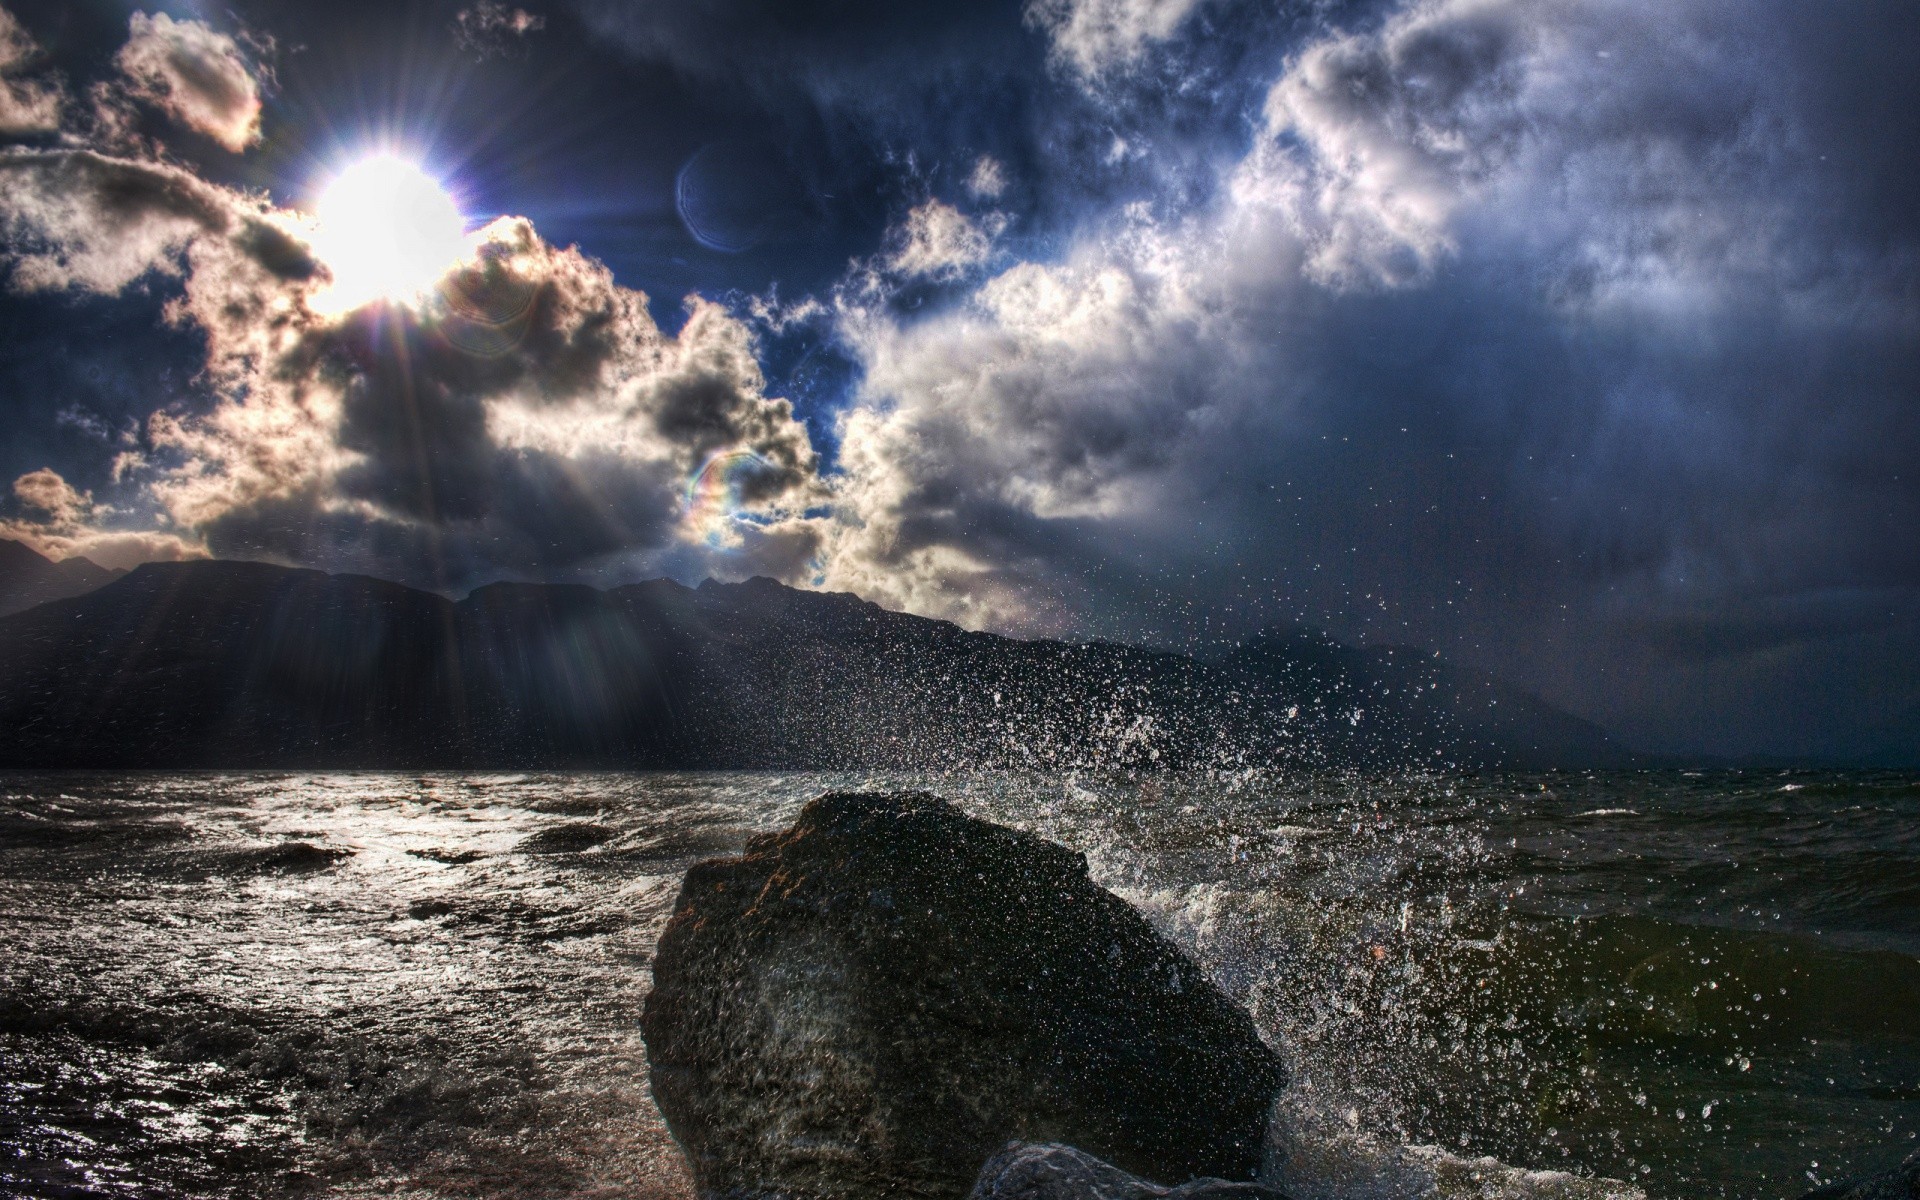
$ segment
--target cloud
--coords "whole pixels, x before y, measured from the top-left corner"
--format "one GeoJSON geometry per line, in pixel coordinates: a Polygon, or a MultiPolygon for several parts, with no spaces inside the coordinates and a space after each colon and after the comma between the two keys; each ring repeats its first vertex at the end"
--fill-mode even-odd
{"type": "Polygon", "coordinates": [[[1451,219],[1519,150],[1530,108],[1519,101],[1529,60],[1540,35],[1524,5],[1487,3],[1416,5],[1395,16],[1377,31],[1336,36],[1319,41],[1295,56],[1266,99],[1265,133],[1297,143],[1298,151],[1267,141],[1241,174],[1295,193],[1284,198],[1311,247],[1306,270],[1320,282],[1404,284],[1423,278],[1454,246],[1451,219]]]}
{"type": "Polygon", "coordinates": [[[1005,192],[1007,185],[1005,167],[991,155],[982,155],[976,161],[968,177],[966,186],[970,195],[977,199],[997,199],[1005,192]]]}
{"type": "Polygon", "coordinates": [[[1061,264],[1019,263],[983,284],[963,308],[904,325],[877,309],[845,312],[848,334],[866,368],[863,402],[840,419],[843,529],[829,559],[828,583],[970,623],[1029,628],[1070,564],[1051,561],[1089,523],[1124,522],[1155,506],[1189,436],[1207,422],[1203,411],[1233,394],[1232,359],[1209,357],[1223,339],[1203,281],[1166,233],[1136,221],[1085,241],[1061,264]]]}
{"type": "MultiPolygon", "coordinates": [[[[750,334],[717,306],[695,299],[677,336],[659,330],[642,294],[616,285],[604,264],[544,242],[526,220],[502,219],[473,237],[471,254],[423,305],[376,302],[344,313],[327,304],[331,277],[309,219],[258,196],[211,183],[123,133],[125,106],[139,100],[237,150],[258,135],[259,82],[233,39],[163,16],[133,18],[130,39],[116,61],[126,80],[102,90],[98,134],[120,149],[17,150],[0,157],[0,222],[8,284],[17,293],[57,291],[113,296],[142,285],[169,295],[164,318],[204,339],[203,400],[155,410],[111,466],[117,509],[96,502],[49,470],[22,477],[16,533],[52,551],[169,558],[208,552],[362,570],[448,588],[508,575],[702,565],[722,576],[766,570],[794,579],[810,570],[823,491],[811,443],[786,401],[766,396],[750,334]],[[686,511],[687,481],[708,461],[731,453],[751,460],[718,510],[686,511]]],[[[525,14],[483,5],[469,12],[468,29],[497,35],[539,27],[525,14]]]]}
{"type": "Polygon", "coordinates": [[[64,101],[63,93],[54,81],[26,78],[40,54],[39,48],[20,26],[16,18],[4,8],[0,8],[0,137],[19,137],[55,132],[59,127],[64,101]]]}
{"type": "Polygon", "coordinates": [[[204,556],[204,551],[189,541],[159,531],[103,528],[98,522],[112,514],[112,509],[96,503],[91,493],[76,490],[60,474],[45,468],[17,477],[12,488],[15,499],[30,515],[0,519],[0,537],[18,540],[55,561],[81,555],[107,567],[125,567],[148,561],[167,561],[204,556]]]}
{"type": "MultiPolygon", "coordinates": [[[[761,571],[998,629],[1182,640],[1305,617],[1345,637],[1428,644],[1522,680],[1636,737],[1684,727],[1728,752],[1866,720],[1865,699],[1811,706],[1766,680],[1763,658],[1796,655],[1793,680],[1818,680],[1820,654],[1867,665],[1913,638],[1911,597],[1920,593],[1920,436],[1910,406],[1920,387],[1920,211],[1899,3],[1867,3],[1844,19],[1776,0],[1650,6],[1618,0],[1440,0],[1202,12],[1197,4],[1039,4],[1028,10],[1046,42],[983,9],[861,4],[819,10],[747,0],[664,9],[579,0],[571,7],[610,41],[796,131],[818,192],[878,198],[819,258],[846,272],[836,290],[749,298],[744,319],[697,299],[673,334],[601,264],[513,219],[489,228],[432,303],[327,314],[311,303],[328,274],[301,218],[123,143],[0,154],[0,226],[13,290],[162,297],[177,329],[206,348],[195,392],[150,414],[112,481],[55,464],[102,497],[82,523],[147,528],[210,551],[359,569],[446,587],[508,575],[585,580],[761,571]],[[829,350],[855,393],[836,421],[836,468],[823,473],[805,431],[762,373],[829,350]],[[1695,696],[1735,697],[1717,734],[1687,707],[1695,696]],[[840,346],[806,341],[832,324],[840,346]]],[[[1912,707],[1913,691],[1848,690],[1912,707]]]]}
{"type": "MultiPolygon", "coordinates": [[[[503,219],[481,233],[474,257],[448,277],[440,302],[426,312],[378,304],[331,322],[288,309],[290,325],[278,328],[271,308],[233,318],[227,264],[202,263],[188,283],[185,311],[209,333],[210,359],[231,398],[189,420],[158,414],[150,430],[154,445],[178,460],[153,483],[153,493],[178,523],[204,530],[215,549],[362,566],[418,580],[429,563],[450,581],[572,568],[599,560],[669,553],[677,542],[703,541],[712,530],[685,528],[681,497],[687,479],[714,453],[742,449],[766,464],[739,500],[754,535],[730,523],[718,547],[746,553],[776,532],[806,539],[805,509],[818,500],[814,451],[786,401],[767,398],[746,329],[712,304],[696,301],[679,335],[663,335],[648,314],[644,295],[617,286],[603,264],[544,243],[525,220],[503,219]]],[[[258,295],[258,280],[238,289],[258,295]]]]}
{"type": "Polygon", "coordinates": [[[14,495],[30,508],[37,510],[51,523],[73,523],[89,515],[93,506],[90,496],[81,494],[69,485],[61,476],[49,469],[42,469],[21,476],[13,482],[14,495]]]}
{"type": "Polygon", "coordinates": [[[929,200],[913,208],[896,236],[897,245],[887,259],[888,268],[907,278],[952,281],[986,262],[990,256],[996,222],[990,222],[984,227],[952,207],[937,200],[929,200]]]}
{"type": "Polygon", "coordinates": [[[485,57],[504,53],[516,42],[545,28],[545,18],[517,7],[511,7],[496,0],[482,1],[462,10],[456,16],[454,26],[456,39],[463,48],[485,57]]]}
{"type": "Polygon", "coordinates": [[[818,520],[807,515],[824,497],[810,440],[785,400],[767,397],[747,328],[713,304],[695,300],[677,336],[658,329],[641,294],[617,285],[603,263],[544,242],[525,219],[502,218],[475,236],[473,251],[424,306],[378,303],[336,315],[322,303],[329,278],[304,217],[204,181],[172,165],[75,150],[8,155],[0,164],[14,182],[0,199],[15,289],[116,293],[143,277],[178,280],[167,317],[204,337],[210,405],[158,410],[147,420],[143,444],[121,460],[138,508],[154,511],[172,537],[218,553],[360,569],[444,587],[499,577],[709,558],[715,574],[775,568],[788,578],[806,570],[818,520]],[[687,480],[712,456],[733,451],[755,458],[727,511],[694,522],[682,502],[687,480]]]}
{"type": "Polygon", "coordinates": [[[1027,23],[1046,32],[1056,58],[1089,80],[1137,62],[1151,44],[1170,39],[1204,0],[1029,0],[1024,12],[1027,23]]]}
{"type": "Polygon", "coordinates": [[[1742,597],[1920,587],[1920,559],[1894,531],[1920,527],[1920,490],[1903,464],[1920,448],[1903,396],[1920,383],[1913,239],[1868,238],[1846,185],[1826,169],[1799,96],[1839,62],[1798,60],[1780,25],[1733,4],[1667,9],[1530,0],[1439,0],[1406,5],[1357,30],[1327,30],[1295,48],[1270,84],[1251,147],[1223,165],[1209,202],[1189,209],[1145,202],[1089,220],[1056,258],[1007,265],[932,317],[843,297],[842,322],[866,375],[855,405],[841,417],[839,517],[824,564],[826,583],[974,625],[1192,635],[1225,611],[1233,628],[1293,615],[1333,624],[1343,635],[1441,644],[1636,732],[1675,717],[1644,633],[1742,597]]]}
{"type": "Polygon", "coordinates": [[[244,53],[236,40],[196,20],[176,21],[163,12],[152,16],[135,12],[129,20],[129,38],[114,60],[122,75],[121,93],[125,98],[156,108],[177,124],[210,138],[236,154],[259,140],[262,105],[260,68],[244,53]]]}
{"type": "Polygon", "coordinates": [[[4,232],[11,287],[23,291],[77,289],[110,295],[149,273],[178,274],[181,252],[198,237],[229,234],[252,222],[264,238],[268,219],[264,205],[212,185],[178,166],[109,156],[89,150],[56,150],[0,154],[0,232],[4,232]]]}

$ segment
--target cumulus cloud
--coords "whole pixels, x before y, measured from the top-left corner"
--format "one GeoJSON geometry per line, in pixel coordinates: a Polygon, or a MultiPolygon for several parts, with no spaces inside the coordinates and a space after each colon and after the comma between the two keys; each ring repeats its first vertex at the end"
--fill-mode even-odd
{"type": "MultiPolygon", "coordinates": [[[[427,311],[376,305],[335,321],[310,318],[296,306],[234,317],[227,264],[205,263],[188,280],[185,310],[209,332],[210,358],[232,398],[189,420],[157,415],[152,441],[179,459],[152,487],[175,520],[205,531],[212,546],[308,561],[351,561],[417,579],[424,563],[438,564],[452,579],[564,569],[595,560],[656,554],[713,532],[686,528],[681,496],[688,478],[715,453],[739,449],[761,462],[739,502],[757,520],[730,530],[723,547],[747,553],[778,538],[807,540],[804,511],[817,498],[813,449],[786,401],[768,398],[745,328],[710,303],[696,301],[678,337],[663,335],[647,313],[644,295],[617,286],[603,264],[543,242],[526,221],[504,219],[482,232],[474,257],[448,277],[439,304],[427,311]]],[[[243,280],[242,294],[260,294],[257,280],[243,280]]]]}
{"type": "MultiPolygon", "coordinates": [[[[471,252],[423,303],[377,301],[343,313],[328,303],[332,279],[309,218],[256,195],[213,184],[119,132],[125,104],[143,101],[236,151],[258,136],[259,80],[237,43],[197,22],[136,15],[117,63],[124,81],[100,90],[100,133],[119,149],[16,150],[0,157],[0,258],[13,291],[115,295],[140,284],[171,292],[164,318],[204,338],[206,401],[155,410],[111,466],[121,509],[100,504],[49,469],[21,477],[9,532],[55,555],[86,553],[106,561],[218,553],[358,569],[449,588],[512,574],[702,566],[715,573],[805,577],[815,552],[823,491],[813,447],[787,401],[767,396],[749,330],[716,305],[695,299],[677,336],[658,328],[641,293],[617,285],[603,263],[545,242],[526,220],[503,218],[471,238],[471,252]],[[716,461],[725,463],[722,504],[689,511],[689,483],[716,461]]],[[[484,4],[469,11],[463,28],[492,36],[539,28],[527,13],[484,4]]]]}
{"type": "Polygon", "coordinates": [[[904,325],[875,310],[846,311],[847,331],[867,369],[863,400],[840,420],[843,525],[829,557],[828,583],[976,625],[1038,629],[1071,611],[1065,575],[1084,565],[1090,547],[1071,544],[1094,527],[1151,518],[1164,502],[1195,437],[1223,418],[1222,405],[1237,406],[1243,354],[1232,343],[1219,293],[1206,279],[1216,264],[1186,254],[1181,231],[1159,229],[1137,212],[1083,242],[1062,263],[1021,263],[986,281],[962,308],[904,325]]]}
{"type": "Polygon", "coordinates": [[[159,110],[178,125],[205,135],[236,154],[259,140],[262,105],[260,70],[234,39],[195,19],[176,21],[163,12],[152,16],[136,12],[129,19],[129,38],[114,60],[123,77],[119,95],[159,110]]]}
{"type": "Polygon", "coordinates": [[[89,150],[60,150],[0,155],[0,232],[4,232],[11,286],[22,291],[77,289],[105,294],[116,292],[147,273],[179,274],[181,252],[199,236],[225,236],[250,223],[259,237],[267,237],[268,212],[262,204],[210,184],[177,166],[105,155],[89,150]]]}
{"type": "Polygon", "coordinates": [[[82,555],[106,567],[126,567],[149,561],[164,561],[203,556],[204,551],[190,542],[160,531],[104,528],[101,523],[114,513],[110,507],[96,503],[91,493],[77,490],[56,472],[43,468],[18,477],[11,488],[17,502],[26,510],[23,516],[0,519],[0,536],[21,542],[55,561],[82,555]]]}
{"type": "Polygon", "coordinates": [[[48,522],[65,524],[79,521],[89,515],[93,506],[91,496],[80,493],[55,472],[47,468],[21,475],[13,484],[14,495],[28,507],[38,511],[48,522]]]}
{"type": "Polygon", "coordinates": [[[31,79],[31,73],[40,54],[39,48],[20,26],[15,17],[4,8],[0,8],[0,137],[17,137],[49,133],[58,129],[64,104],[63,94],[55,81],[31,79]]]}
{"type": "Polygon", "coordinates": [[[1525,4],[1442,4],[1413,7],[1377,31],[1326,38],[1298,54],[1268,95],[1265,130],[1270,139],[1242,173],[1242,189],[1265,185],[1294,193],[1273,198],[1290,206],[1311,247],[1307,271],[1322,282],[1403,284],[1420,279],[1453,247],[1452,217],[1517,153],[1533,111],[1518,100],[1539,33],[1525,4]],[[1301,150],[1278,147],[1280,137],[1296,138],[1301,150]]]}
{"type": "Polygon", "coordinates": [[[1170,39],[1204,0],[1029,0],[1024,13],[1028,23],[1046,32],[1057,59],[1090,80],[1138,61],[1150,45],[1170,39]]]}
{"type": "Polygon", "coordinates": [[[989,222],[985,227],[954,208],[937,200],[929,200],[911,210],[896,237],[897,245],[887,259],[888,268],[906,278],[951,281],[986,262],[990,256],[997,222],[989,222]]]}
{"type": "Polygon", "coordinates": [[[474,249],[426,304],[376,303],[339,315],[321,303],[330,278],[304,218],[163,164],[67,150],[0,159],[16,183],[0,199],[15,289],[69,288],[110,294],[151,273],[179,279],[168,317],[204,335],[211,406],[154,412],[124,474],[178,539],[217,552],[361,569],[446,586],[493,577],[716,554],[715,571],[737,573],[764,564],[790,578],[804,571],[816,535],[807,511],[823,498],[813,448],[787,402],[767,396],[747,329],[713,304],[694,300],[681,333],[669,337],[651,320],[643,294],[618,286],[602,263],[544,242],[526,220],[501,219],[474,237],[474,249]],[[736,452],[751,458],[726,512],[693,517],[684,510],[685,483],[711,457],[736,452]]]}

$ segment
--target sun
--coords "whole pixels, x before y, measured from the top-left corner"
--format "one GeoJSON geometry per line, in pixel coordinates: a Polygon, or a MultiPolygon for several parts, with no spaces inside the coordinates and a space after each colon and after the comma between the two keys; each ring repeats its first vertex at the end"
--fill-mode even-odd
{"type": "Polygon", "coordinates": [[[316,204],[314,248],[334,279],[321,301],[324,308],[342,313],[376,301],[406,302],[424,296],[467,251],[464,217],[446,187],[417,163],[396,155],[380,153],[358,160],[330,180],[316,204]]]}

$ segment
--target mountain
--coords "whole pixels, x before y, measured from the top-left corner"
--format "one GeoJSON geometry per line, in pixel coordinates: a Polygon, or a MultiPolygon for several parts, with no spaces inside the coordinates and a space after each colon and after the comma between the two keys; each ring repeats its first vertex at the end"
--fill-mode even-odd
{"type": "Polygon", "coordinates": [[[103,568],[82,556],[58,561],[48,559],[22,543],[0,538],[0,616],[19,612],[38,604],[91,591],[123,575],[125,571],[103,568]]]}
{"type": "Polygon", "coordinates": [[[234,561],[147,564],[104,587],[0,620],[0,765],[123,767],[1067,767],[1134,766],[1598,765],[1628,758],[1599,731],[1520,694],[1400,651],[1355,650],[1298,633],[1257,638],[1216,663],[1115,644],[1015,640],[882,609],[852,596],[800,591],[763,579],[690,588],[663,580],[604,591],[578,586],[492,584],[458,601],[374,579],[234,561]],[[1487,720],[1494,700],[1523,718],[1487,720]]]}
{"type": "Polygon", "coordinates": [[[1442,662],[1437,656],[1408,647],[1357,648],[1342,644],[1317,631],[1298,627],[1274,628],[1246,640],[1221,660],[1219,665],[1267,680],[1278,695],[1304,697],[1309,710],[1328,722],[1348,721],[1373,757],[1452,761],[1536,768],[1627,765],[1636,759],[1599,727],[1484,673],[1442,662]]]}

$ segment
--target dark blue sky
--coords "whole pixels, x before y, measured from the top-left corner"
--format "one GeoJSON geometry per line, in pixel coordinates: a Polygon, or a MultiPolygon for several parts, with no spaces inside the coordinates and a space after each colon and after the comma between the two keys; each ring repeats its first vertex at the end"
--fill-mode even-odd
{"type": "Polygon", "coordinates": [[[58,96],[60,120],[9,118],[14,199],[0,204],[11,283],[0,299],[0,473],[32,481],[5,502],[11,535],[112,560],[205,551],[367,571],[453,591],[490,579],[776,574],[981,626],[1194,644],[1300,619],[1352,640],[1429,646],[1515,679],[1655,750],[1920,759],[1920,94],[1920,14],[1909,4],[1475,2],[1239,4],[1234,0],[1038,0],[1001,4],[698,2],[62,4],[1,0],[17,25],[1,68],[15,112],[58,96]],[[376,146],[396,145],[447,182],[472,223],[526,217],[532,244],[496,233],[482,300],[534,297],[484,361],[429,311],[350,319],[305,310],[316,277],[295,216],[280,259],[261,252],[256,227],[308,209],[328,176],[376,146]],[[258,136],[236,151],[181,98],[225,70],[259,98],[258,136]],[[171,65],[142,77],[130,37],[171,65]]]}

